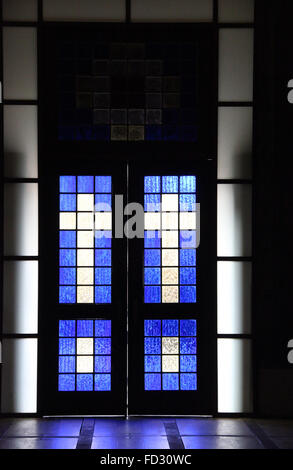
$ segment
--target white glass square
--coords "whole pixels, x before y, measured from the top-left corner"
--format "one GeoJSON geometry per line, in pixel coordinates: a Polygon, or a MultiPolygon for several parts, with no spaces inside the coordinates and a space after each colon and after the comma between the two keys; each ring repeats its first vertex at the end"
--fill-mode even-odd
{"type": "Polygon", "coordinates": [[[194,212],[180,212],[180,229],[183,230],[195,230],[196,228],[196,213],[194,212]]]}
{"type": "Polygon", "coordinates": [[[179,299],[178,292],[178,287],[176,286],[162,286],[162,303],[178,303],[179,299]]]}
{"type": "Polygon", "coordinates": [[[163,213],[162,216],[162,229],[171,230],[178,229],[178,213],[176,212],[173,212],[169,213],[163,213]]]}
{"type": "Polygon", "coordinates": [[[93,248],[94,244],[94,232],[92,231],[77,231],[77,247],[80,248],[93,248]]]}
{"type": "Polygon", "coordinates": [[[77,373],[93,373],[93,356],[77,356],[77,373]]]}
{"type": "Polygon", "coordinates": [[[77,338],[77,355],[92,355],[93,353],[93,338],[77,338]]]}
{"type": "Polygon", "coordinates": [[[179,342],[178,337],[163,337],[162,340],[162,354],[179,354],[179,342]]]}
{"type": "Polygon", "coordinates": [[[174,231],[162,231],[162,248],[178,248],[178,231],[176,230],[174,231]]]}
{"type": "Polygon", "coordinates": [[[78,194],[77,199],[77,205],[78,211],[93,211],[94,207],[94,195],[92,194],[78,194]]]}
{"type": "Polygon", "coordinates": [[[167,284],[171,285],[178,284],[178,268],[163,268],[162,271],[162,284],[169,285],[167,284]]]}
{"type": "Polygon", "coordinates": [[[72,212],[60,212],[59,217],[59,226],[60,230],[75,230],[76,228],[76,213],[72,212]]]}
{"type": "Polygon", "coordinates": [[[145,230],[160,230],[161,226],[161,214],[159,213],[153,213],[149,212],[144,214],[144,220],[145,230]]]}
{"type": "Polygon", "coordinates": [[[162,197],[162,206],[161,210],[164,211],[178,211],[178,195],[176,194],[163,194],[162,197]]]}
{"type": "Polygon", "coordinates": [[[78,286],[77,289],[77,303],[93,303],[93,286],[78,286]]]}
{"type": "Polygon", "coordinates": [[[162,252],[162,266],[178,266],[178,250],[174,249],[163,249],[162,252]]]}
{"type": "Polygon", "coordinates": [[[179,356],[177,355],[164,355],[166,356],[162,356],[162,372],[179,372],[179,356]]]}
{"type": "Polygon", "coordinates": [[[94,265],[94,250],[86,249],[78,249],[77,252],[77,266],[87,266],[89,267],[94,265]]]}
{"type": "Polygon", "coordinates": [[[94,226],[94,214],[92,213],[88,213],[84,212],[86,213],[78,213],[77,218],[77,227],[78,229],[93,230],[94,226]]]}
{"type": "Polygon", "coordinates": [[[111,230],[112,228],[112,213],[110,212],[106,212],[104,213],[100,212],[96,212],[95,215],[95,229],[98,230],[111,230]]]}
{"type": "Polygon", "coordinates": [[[80,285],[92,285],[93,283],[93,268],[78,268],[77,271],[77,284],[80,285]]]}

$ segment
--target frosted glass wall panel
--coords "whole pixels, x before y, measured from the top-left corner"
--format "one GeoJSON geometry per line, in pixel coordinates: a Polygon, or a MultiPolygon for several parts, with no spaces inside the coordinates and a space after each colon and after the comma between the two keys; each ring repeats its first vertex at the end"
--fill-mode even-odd
{"type": "Polygon", "coordinates": [[[37,0],[2,0],[3,7],[3,21],[37,21],[37,11],[38,13],[37,4],[37,0]]]}
{"type": "Polygon", "coordinates": [[[227,184],[218,184],[218,256],[251,256],[251,231],[252,209],[252,194],[251,185],[227,184]]]}
{"type": "Polygon", "coordinates": [[[4,194],[4,254],[10,256],[38,256],[38,188],[37,184],[31,183],[9,183],[5,185],[4,194]]]}
{"type": "Polygon", "coordinates": [[[219,101],[252,101],[253,97],[253,40],[254,34],[252,29],[245,28],[241,29],[226,28],[220,29],[219,36],[219,101]]]}
{"type": "Polygon", "coordinates": [[[254,0],[219,0],[218,8],[219,10],[219,22],[254,22],[254,0]]]}
{"type": "Polygon", "coordinates": [[[248,413],[252,411],[252,406],[251,351],[251,341],[238,339],[218,339],[218,412],[223,413],[248,413]]]}
{"type": "Polygon", "coordinates": [[[252,174],[252,140],[253,118],[253,112],[251,107],[220,107],[218,114],[218,178],[223,179],[240,179],[251,178],[252,174]]]}
{"type": "Polygon", "coordinates": [[[125,21],[125,0],[80,0],[43,0],[43,11],[44,19],[50,21],[125,21]]]}
{"type": "Polygon", "coordinates": [[[251,334],[251,262],[225,261],[218,264],[218,334],[251,334]]]}
{"type": "Polygon", "coordinates": [[[6,261],[4,264],[4,287],[3,291],[4,295],[3,322],[3,332],[6,334],[36,334],[38,330],[38,261],[6,261]]]}
{"type": "Polygon", "coordinates": [[[36,412],[37,404],[37,339],[3,339],[2,354],[3,358],[2,371],[1,411],[4,413],[32,413],[36,412]]]}
{"type": "Polygon", "coordinates": [[[4,72],[4,99],[37,99],[37,32],[36,28],[22,27],[3,27],[3,62],[4,72]]]}
{"type": "Polygon", "coordinates": [[[5,177],[30,178],[38,178],[37,150],[38,146],[37,127],[37,107],[28,105],[22,106],[9,105],[4,107],[4,140],[5,162],[5,177]]]}
{"type": "Polygon", "coordinates": [[[213,17],[213,4],[212,0],[181,0],[179,5],[177,0],[147,0],[149,1],[141,0],[132,0],[132,5],[131,9],[132,21],[153,22],[167,21],[172,22],[212,21],[213,17]]]}

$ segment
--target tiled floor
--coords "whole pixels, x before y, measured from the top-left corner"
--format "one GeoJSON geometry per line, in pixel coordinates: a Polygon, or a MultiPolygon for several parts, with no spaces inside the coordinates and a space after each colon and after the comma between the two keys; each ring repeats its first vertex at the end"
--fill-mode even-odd
{"type": "Polygon", "coordinates": [[[127,419],[75,418],[49,419],[15,418],[13,419],[0,419],[0,449],[112,449],[234,449],[263,449],[268,448],[293,449],[293,421],[240,419],[184,418],[131,418],[127,419]]]}

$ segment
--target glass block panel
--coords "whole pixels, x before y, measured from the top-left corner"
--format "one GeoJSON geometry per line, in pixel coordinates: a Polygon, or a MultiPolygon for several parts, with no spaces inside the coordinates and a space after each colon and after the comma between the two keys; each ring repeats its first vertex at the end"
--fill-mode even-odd
{"type": "Polygon", "coordinates": [[[161,338],[155,337],[146,337],[145,340],[144,344],[145,354],[161,354],[161,338]]]}
{"type": "Polygon", "coordinates": [[[147,356],[146,354],[145,359],[145,372],[161,372],[161,356],[157,355],[159,356],[152,355],[154,356],[147,356]]]}
{"type": "Polygon", "coordinates": [[[112,178],[109,176],[96,176],[95,179],[95,192],[98,193],[111,193],[112,191],[112,178]]]}
{"type": "Polygon", "coordinates": [[[163,375],[162,373],[163,390],[170,391],[179,390],[179,374],[171,373],[164,373],[163,375]]]}
{"type": "Polygon", "coordinates": [[[144,189],[145,193],[159,193],[160,191],[161,186],[160,177],[158,176],[146,176],[144,179],[144,189]]]}
{"type": "Polygon", "coordinates": [[[176,337],[163,337],[162,340],[162,353],[165,354],[178,354],[179,352],[179,345],[178,338],[176,337]]]}
{"type": "Polygon", "coordinates": [[[155,212],[160,211],[161,202],[160,195],[158,194],[145,194],[144,199],[144,207],[146,212],[155,212]]]}
{"type": "Polygon", "coordinates": [[[76,390],[79,391],[92,391],[93,389],[93,375],[91,374],[77,374],[76,379],[76,390]]]}
{"type": "Polygon", "coordinates": [[[111,389],[111,375],[109,374],[95,374],[95,391],[110,391],[111,389]]]}
{"type": "Polygon", "coordinates": [[[36,21],[38,14],[37,4],[37,0],[3,0],[2,4],[3,12],[3,21],[36,21]]]}
{"type": "Polygon", "coordinates": [[[195,230],[196,228],[196,213],[184,212],[180,214],[180,230],[195,230]]]}
{"type": "Polygon", "coordinates": [[[163,268],[162,271],[162,284],[166,285],[171,284],[169,285],[174,285],[178,284],[178,268],[163,268]]]}
{"type": "Polygon", "coordinates": [[[197,369],[195,368],[197,367],[196,356],[194,355],[181,355],[180,358],[180,368],[181,372],[196,372],[197,369]]]}
{"type": "Polygon", "coordinates": [[[178,248],[178,231],[162,231],[162,248],[178,248]]]}
{"type": "Polygon", "coordinates": [[[183,373],[181,374],[180,375],[180,386],[181,390],[190,390],[188,391],[195,390],[193,391],[197,390],[197,374],[187,373],[183,373]]]}
{"type": "Polygon", "coordinates": [[[161,374],[152,373],[154,374],[145,373],[145,390],[150,391],[154,391],[161,390],[161,374]]]}
{"type": "Polygon", "coordinates": [[[169,211],[171,212],[178,211],[178,195],[176,194],[163,194],[162,197],[162,211],[169,211]]]}
{"type": "Polygon", "coordinates": [[[145,278],[145,285],[159,285],[161,282],[161,272],[160,268],[146,268],[144,272],[145,278]]]}
{"type": "Polygon", "coordinates": [[[161,336],[161,320],[145,320],[144,324],[145,336],[161,336]]]}
{"type": "Polygon", "coordinates": [[[75,3],[75,7],[73,8],[72,0],[43,0],[44,16],[44,21],[79,21],[92,22],[125,21],[125,4],[124,0],[112,0],[109,2],[106,0],[100,0],[97,2],[94,0],[85,0],[75,3]]]}
{"type": "Polygon", "coordinates": [[[96,356],[95,359],[95,370],[96,374],[97,372],[102,373],[111,372],[111,356],[96,356]]]}
{"type": "Polygon", "coordinates": [[[79,373],[92,373],[93,371],[93,356],[78,356],[77,358],[76,365],[78,374],[79,373]]]}
{"type": "Polygon", "coordinates": [[[75,248],[76,246],[76,232],[74,231],[60,231],[59,236],[59,244],[60,248],[75,248]]]}
{"type": "Polygon", "coordinates": [[[177,320],[163,320],[162,323],[162,335],[165,336],[170,337],[174,336],[174,337],[179,335],[179,321],[177,320]]]}
{"type": "Polygon", "coordinates": [[[59,223],[60,230],[75,230],[76,228],[76,215],[75,213],[67,212],[60,212],[59,223]]]}
{"type": "Polygon", "coordinates": [[[155,231],[160,229],[161,225],[161,217],[160,213],[154,213],[146,212],[144,218],[144,226],[145,230],[150,230],[155,231]]]}
{"type": "Polygon", "coordinates": [[[162,372],[179,372],[179,356],[177,355],[163,355],[162,358],[162,372]]]}
{"type": "Polygon", "coordinates": [[[162,286],[162,302],[165,303],[178,303],[179,301],[178,286],[162,286]]]}
{"type": "Polygon", "coordinates": [[[199,22],[212,21],[213,17],[213,4],[212,0],[197,0],[196,2],[192,0],[183,0],[180,4],[180,8],[178,8],[178,3],[174,0],[161,0],[158,2],[154,0],[150,0],[147,5],[143,0],[132,0],[132,7],[131,11],[132,21],[137,22],[192,22],[196,21],[199,22]]]}
{"type": "Polygon", "coordinates": [[[234,23],[239,22],[244,22],[246,23],[254,21],[254,6],[255,0],[219,0],[219,21],[222,22],[234,23]]]}
{"type": "Polygon", "coordinates": [[[100,304],[107,303],[111,303],[111,286],[96,286],[95,289],[95,303],[102,303],[100,304]]]}
{"type": "Polygon", "coordinates": [[[146,303],[160,303],[161,301],[161,288],[156,286],[146,286],[144,289],[145,304],[146,303]]]}
{"type": "Polygon", "coordinates": [[[145,248],[160,248],[161,244],[161,232],[159,231],[153,231],[149,230],[144,232],[144,242],[145,248]]]}
{"type": "Polygon", "coordinates": [[[95,323],[95,336],[98,337],[111,337],[111,321],[109,320],[96,320],[95,323]]]}

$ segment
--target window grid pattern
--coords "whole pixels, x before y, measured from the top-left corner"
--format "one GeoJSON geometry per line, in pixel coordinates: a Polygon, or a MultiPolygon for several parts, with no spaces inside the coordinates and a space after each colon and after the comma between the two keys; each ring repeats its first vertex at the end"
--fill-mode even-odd
{"type": "Polygon", "coordinates": [[[146,391],[193,391],[197,390],[197,355],[196,320],[156,320],[144,320],[144,387],[146,391]]]}
{"type": "Polygon", "coordinates": [[[58,388],[59,392],[82,391],[111,391],[111,321],[99,319],[97,320],[59,320],[59,359],[58,388]]]}
{"type": "Polygon", "coordinates": [[[144,249],[144,297],[145,303],[196,303],[196,178],[193,174],[188,176],[144,176],[144,203],[145,217],[144,224],[145,228],[144,249]]]}
{"type": "Polygon", "coordinates": [[[112,273],[111,268],[112,262],[111,258],[112,234],[112,181],[111,176],[68,176],[60,176],[60,202],[59,225],[59,302],[67,304],[82,303],[111,303],[111,279],[112,273]]]}

